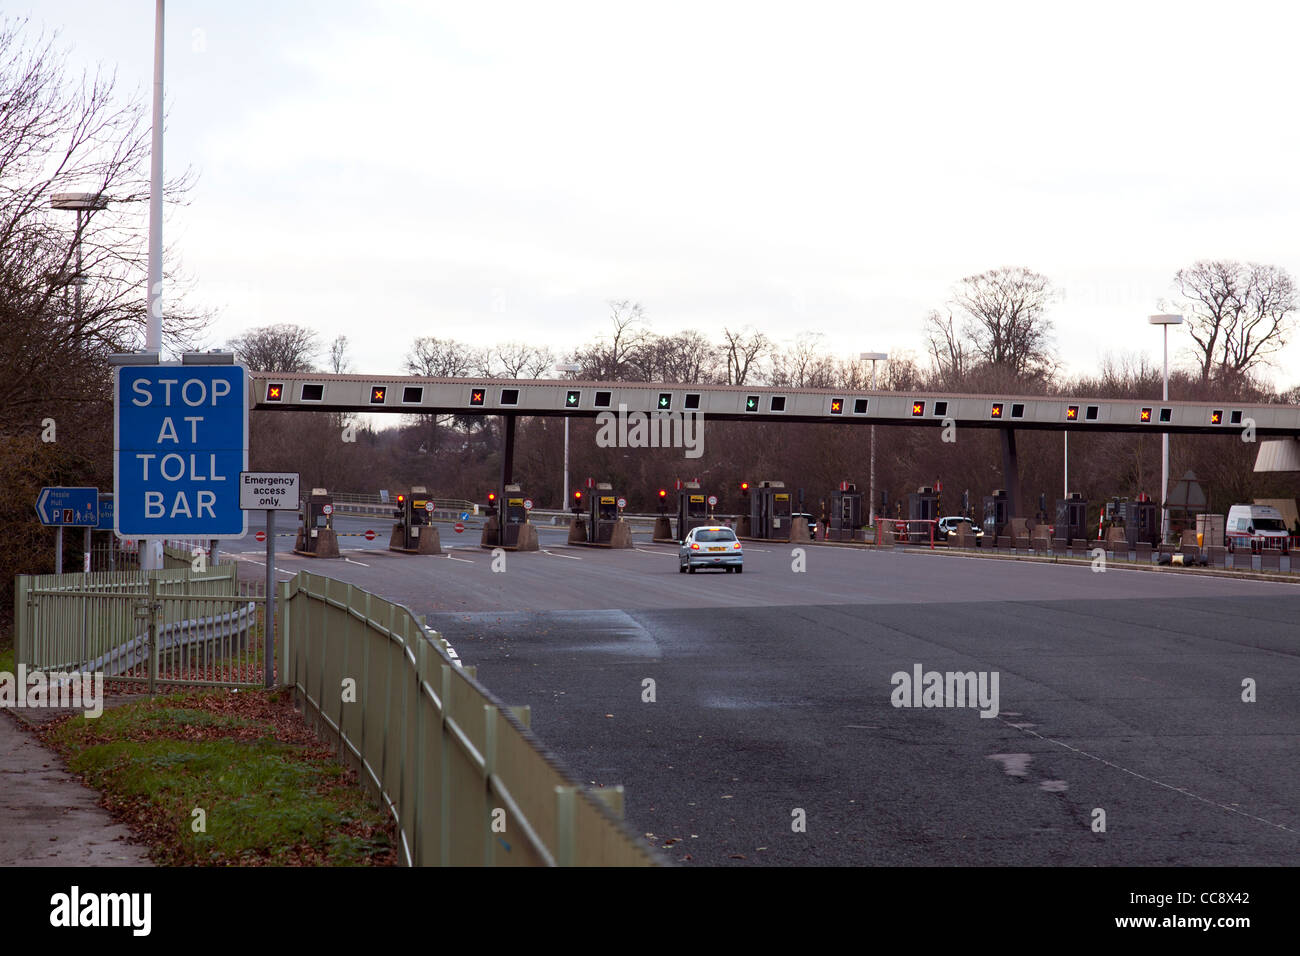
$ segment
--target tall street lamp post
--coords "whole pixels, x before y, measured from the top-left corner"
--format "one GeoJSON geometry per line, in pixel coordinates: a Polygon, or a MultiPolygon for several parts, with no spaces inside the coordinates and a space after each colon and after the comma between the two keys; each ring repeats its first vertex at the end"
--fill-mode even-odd
{"type": "MultiPolygon", "coordinates": [[[[561,510],[567,509],[569,501],[569,417],[567,414],[564,418],[564,437],[563,496],[561,506],[561,510]]],[[[581,371],[581,366],[574,364],[559,364],[554,367],[556,371],[573,374],[581,371]]]]}
{"type": "MultiPolygon", "coordinates": [[[[1168,326],[1184,323],[1184,317],[1179,314],[1159,314],[1149,316],[1149,324],[1163,326],[1163,399],[1166,403],[1169,399],[1168,388],[1168,326]]],[[[1162,464],[1161,505],[1162,511],[1161,538],[1162,542],[1167,540],[1169,532],[1169,513],[1167,505],[1169,465],[1169,435],[1167,431],[1162,434],[1162,464]]]]}
{"type": "MultiPolygon", "coordinates": [[[[875,428],[873,423],[870,427],[870,447],[869,508],[869,525],[874,527],[875,509],[875,428]]],[[[860,361],[872,361],[872,371],[871,388],[874,393],[876,389],[876,362],[888,360],[888,353],[882,352],[864,352],[860,354],[860,361]]]]}

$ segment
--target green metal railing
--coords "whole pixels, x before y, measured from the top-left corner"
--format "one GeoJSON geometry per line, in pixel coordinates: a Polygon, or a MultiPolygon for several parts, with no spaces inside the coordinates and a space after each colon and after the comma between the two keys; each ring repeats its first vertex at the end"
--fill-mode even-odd
{"type": "Polygon", "coordinates": [[[408,609],[331,578],[301,571],[294,580],[282,584],[279,600],[285,634],[280,671],[318,727],[332,735],[397,822],[404,861],[412,865],[656,865],[659,861],[620,824],[622,789],[587,792],[565,776],[527,728],[528,710],[504,708],[476,679],[473,668],[463,668],[447,655],[437,634],[424,627],[408,609]]]}
{"type": "Polygon", "coordinates": [[[238,582],[236,564],[222,564],[197,572],[184,551],[168,556],[182,566],[144,573],[137,570],[53,575],[20,575],[15,578],[15,660],[42,671],[76,669],[103,673],[107,682],[146,683],[151,694],[159,685],[261,687],[262,643],[265,598],[256,585],[238,582]]]}

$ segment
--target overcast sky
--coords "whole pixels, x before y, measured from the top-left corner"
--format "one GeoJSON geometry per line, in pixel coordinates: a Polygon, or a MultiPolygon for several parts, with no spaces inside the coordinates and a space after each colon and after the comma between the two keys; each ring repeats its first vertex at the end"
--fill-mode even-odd
{"type": "MultiPolygon", "coordinates": [[[[281,2],[168,0],[166,170],[198,172],[191,206],[169,217],[165,238],[197,281],[195,301],[218,311],[207,346],[255,326],[284,321],[314,325],[324,342],[345,333],[358,371],[397,373],[415,335],[452,337],[483,346],[510,338],[566,349],[607,330],[609,299],[641,301],[657,333],[753,325],[780,339],[816,330],[835,354],[922,349],[921,322],[963,275],[1018,264],[1047,274],[1065,294],[1053,311],[1058,347],[1071,372],[1091,372],[1105,352],[1144,352],[1158,364],[1161,333],[1147,324],[1177,269],[1205,257],[1276,263],[1299,276],[1300,128],[1294,114],[1296,13],[1281,3],[926,3],[922,4],[281,2]]],[[[7,9],[60,32],[75,62],[116,67],[122,89],[150,95],[154,5],[152,0],[16,0],[7,9]]],[[[1284,352],[1275,377],[1282,386],[1300,382],[1300,343],[1284,352]]]]}

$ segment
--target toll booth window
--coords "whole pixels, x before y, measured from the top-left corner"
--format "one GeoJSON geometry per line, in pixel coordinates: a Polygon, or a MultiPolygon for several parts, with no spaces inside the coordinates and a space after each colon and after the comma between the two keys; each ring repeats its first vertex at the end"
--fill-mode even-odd
{"type": "Polygon", "coordinates": [[[939,417],[946,416],[948,411],[948,401],[935,401],[933,408],[933,415],[939,417]]]}
{"type": "Polygon", "coordinates": [[[1024,403],[1012,403],[1011,416],[1014,419],[1022,419],[1024,416],[1025,407],[1024,403]]]}
{"type": "Polygon", "coordinates": [[[518,404],[519,394],[519,389],[501,389],[500,404],[504,406],[513,406],[518,404]]]}
{"type": "Polygon", "coordinates": [[[745,411],[752,413],[759,411],[759,397],[756,395],[750,395],[746,397],[745,407],[745,411]]]}
{"type": "Polygon", "coordinates": [[[859,415],[866,414],[868,410],[868,399],[860,398],[859,399],[855,399],[853,413],[859,415]]]}
{"type": "Polygon", "coordinates": [[[422,402],[423,398],[423,386],[405,386],[403,390],[402,400],[403,404],[418,404],[422,402]]]}
{"type": "Polygon", "coordinates": [[[580,406],[581,390],[567,390],[565,404],[565,408],[576,408],[580,406]]]}
{"type": "Polygon", "coordinates": [[[1160,423],[1170,423],[1172,420],[1172,408],[1162,408],[1160,411],[1160,423]]]}
{"type": "Polygon", "coordinates": [[[267,387],[266,400],[269,402],[283,402],[283,383],[269,383],[267,387]]]}
{"type": "Polygon", "coordinates": [[[485,405],[485,389],[477,388],[471,390],[469,404],[472,407],[485,405]]]}
{"type": "Polygon", "coordinates": [[[1091,421],[1096,421],[1098,418],[1099,410],[1099,406],[1089,405],[1086,410],[1086,420],[1091,421]]]}
{"type": "Polygon", "coordinates": [[[836,415],[842,415],[845,401],[841,398],[835,398],[831,400],[830,407],[830,413],[836,415]]]}
{"type": "Polygon", "coordinates": [[[657,403],[657,410],[663,411],[671,409],[672,401],[672,397],[671,393],[659,393],[657,403]]]}
{"type": "Polygon", "coordinates": [[[1242,422],[1242,416],[1243,414],[1241,410],[1233,410],[1230,414],[1230,423],[1234,425],[1240,425],[1242,422]]]}
{"type": "Polygon", "coordinates": [[[303,384],[301,396],[301,401],[309,401],[318,402],[323,401],[323,396],[324,384],[310,384],[303,384]]]}
{"type": "Polygon", "coordinates": [[[772,396],[770,403],[770,411],[775,412],[784,412],[786,407],[786,396],[772,396]]]}
{"type": "Polygon", "coordinates": [[[606,408],[610,407],[612,398],[612,392],[608,391],[596,391],[593,403],[594,407],[601,408],[606,408]]]}
{"type": "Polygon", "coordinates": [[[701,397],[699,393],[689,393],[685,395],[684,402],[684,408],[690,410],[695,409],[699,409],[701,397]]]}
{"type": "Polygon", "coordinates": [[[370,398],[369,400],[371,404],[384,404],[387,393],[387,388],[383,386],[373,386],[370,391],[370,398]]]}
{"type": "Polygon", "coordinates": [[[1210,420],[1212,425],[1221,425],[1223,420],[1223,410],[1213,410],[1211,414],[1211,418],[1210,420]]]}

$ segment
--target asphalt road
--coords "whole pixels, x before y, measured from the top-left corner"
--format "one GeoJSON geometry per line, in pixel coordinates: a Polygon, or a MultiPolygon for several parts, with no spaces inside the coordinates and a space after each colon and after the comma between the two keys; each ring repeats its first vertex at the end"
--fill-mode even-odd
{"type": "Polygon", "coordinates": [[[627,821],[685,865],[925,864],[1216,865],[1300,864],[1300,586],[1170,573],[907,553],[805,546],[802,572],[790,545],[747,545],[745,574],[677,574],[675,549],[638,540],[635,550],[615,552],[562,546],[563,532],[544,533],[541,553],[506,555],[503,571],[469,533],[457,536],[442,528],[446,556],[398,556],[358,537],[340,562],[281,556],[285,569],[307,568],[352,582],[425,613],[504,703],[532,705],[534,730],[583,782],[626,786],[627,821]],[[981,718],[978,706],[895,707],[893,674],[925,671],[997,674],[996,716],[981,718]],[[1256,702],[1241,700],[1247,679],[1255,683],[1256,702]]]}

